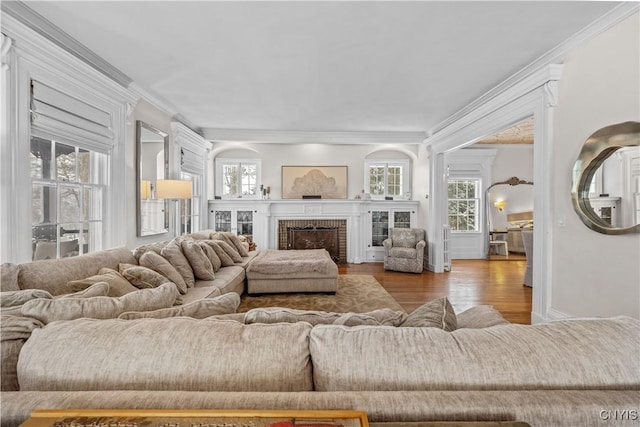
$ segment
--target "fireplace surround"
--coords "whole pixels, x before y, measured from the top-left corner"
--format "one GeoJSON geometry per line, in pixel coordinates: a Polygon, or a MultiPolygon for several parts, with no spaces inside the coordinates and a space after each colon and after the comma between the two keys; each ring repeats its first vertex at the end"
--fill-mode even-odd
{"type": "Polygon", "coordinates": [[[338,263],[347,263],[347,221],[342,219],[333,220],[321,219],[312,219],[294,220],[284,219],[278,221],[278,249],[326,249],[334,261],[338,263]]]}

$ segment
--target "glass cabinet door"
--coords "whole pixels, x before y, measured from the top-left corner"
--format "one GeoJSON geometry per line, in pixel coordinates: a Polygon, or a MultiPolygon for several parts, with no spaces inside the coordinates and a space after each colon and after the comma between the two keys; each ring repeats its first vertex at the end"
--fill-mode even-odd
{"type": "Polygon", "coordinates": [[[253,231],[253,211],[247,210],[238,210],[237,213],[237,234],[252,237],[253,231]]]}
{"type": "Polygon", "coordinates": [[[372,235],[371,246],[382,246],[383,241],[388,238],[389,220],[389,211],[372,211],[371,213],[372,235]]]}
{"type": "Polygon", "coordinates": [[[397,211],[393,213],[394,221],[394,228],[410,228],[411,226],[411,212],[407,211],[397,211]]]}
{"type": "Polygon", "coordinates": [[[220,211],[216,210],[214,214],[215,227],[215,231],[230,232],[232,228],[232,222],[231,224],[232,216],[232,212],[229,210],[224,210],[220,211]]]}

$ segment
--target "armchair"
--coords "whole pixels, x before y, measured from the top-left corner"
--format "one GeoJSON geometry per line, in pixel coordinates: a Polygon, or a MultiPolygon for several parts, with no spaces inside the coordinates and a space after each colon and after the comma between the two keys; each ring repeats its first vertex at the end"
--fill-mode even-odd
{"type": "Polygon", "coordinates": [[[389,270],[418,273],[422,273],[424,262],[424,252],[426,244],[424,229],[416,228],[390,228],[390,238],[383,241],[384,251],[384,269],[389,270]]]}

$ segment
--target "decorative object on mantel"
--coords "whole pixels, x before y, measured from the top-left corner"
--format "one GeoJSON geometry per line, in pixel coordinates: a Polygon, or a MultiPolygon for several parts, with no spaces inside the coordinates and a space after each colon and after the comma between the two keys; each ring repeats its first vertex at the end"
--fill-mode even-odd
{"type": "Polygon", "coordinates": [[[347,199],[347,166],[282,166],[282,199],[301,199],[305,196],[319,196],[323,199],[347,199]]]}
{"type": "Polygon", "coordinates": [[[627,211],[628,221],[621,227],[614,226],[605,218],[596,212],[592,203],[597,200],[590,199],[590,189],[597,171],[609,157],[619,150],[623,151],[640,145],[640,122],[629,121],[604,127],[595,132],[586,140],[574,165],[571,196],[574,209],[581,221],[589,228],[599,233],[612,235],[632,233],[640,233],[640,183],[637,178],[628,173],[622,176],[623,186],[629,189],[626,206],[632,211],[627,211]]]}

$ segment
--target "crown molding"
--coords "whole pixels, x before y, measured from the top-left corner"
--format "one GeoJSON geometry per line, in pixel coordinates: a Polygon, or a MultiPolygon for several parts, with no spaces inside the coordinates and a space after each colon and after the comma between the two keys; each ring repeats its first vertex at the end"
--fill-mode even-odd
{"type": "Polygon", "coordinates": [[[179,110],[175,105],[164,98],[146,89],[134,82],[132,82],[127,88],[139,99],[143,99],[165,114],[173,120],[180,122],[192,130],[199,129],[177,111],[179,110]]]}
{"type": "Polygon", "coordinates": [[[249,130],[239,129],[228,129],[206,128],[203,132],[204,138],[213,142],[252,142],[286,144],[316,143],[329,144],[376,144],[380,143],[393,144],[419,144],[423,142],[427,134],[423,132],[391,132],[377,131],[363,132],[335,131],[282,131],[253,129],[249,130]]]}
{"type": "MultiPolygon", "coordinates": [[[[640,10],[640,2],[624,2],[619,5],[551,50],[547,52],[466,106],[427,131],[429,136],[435,135],[478,108],[515,86],[521,86],[528,81],[535,80],[535,74],[539,75],[541,70],[545,73],[549,65],[562,63],[570,52],[584,43],[619,23],[640,10]]],[[[552,76],[551,80],[556,80],[552,76]]]]}
{"type": "Polygon", "coordinates": [[[173,121],[170,125],[174,139],[179,145],[191,150],[199,152],[211,150],[212,144],[200,135],[182,123],[173,121]]]}
{"type": "Polygon", "coordinates": [[[78,58],[125,88],[132,82],[132,79],[99,56],[48,20],[30,8],[23,1],[2,1],[0,5],[2,12],[11,16],[24,25],[59,47],[78,58]]]}

